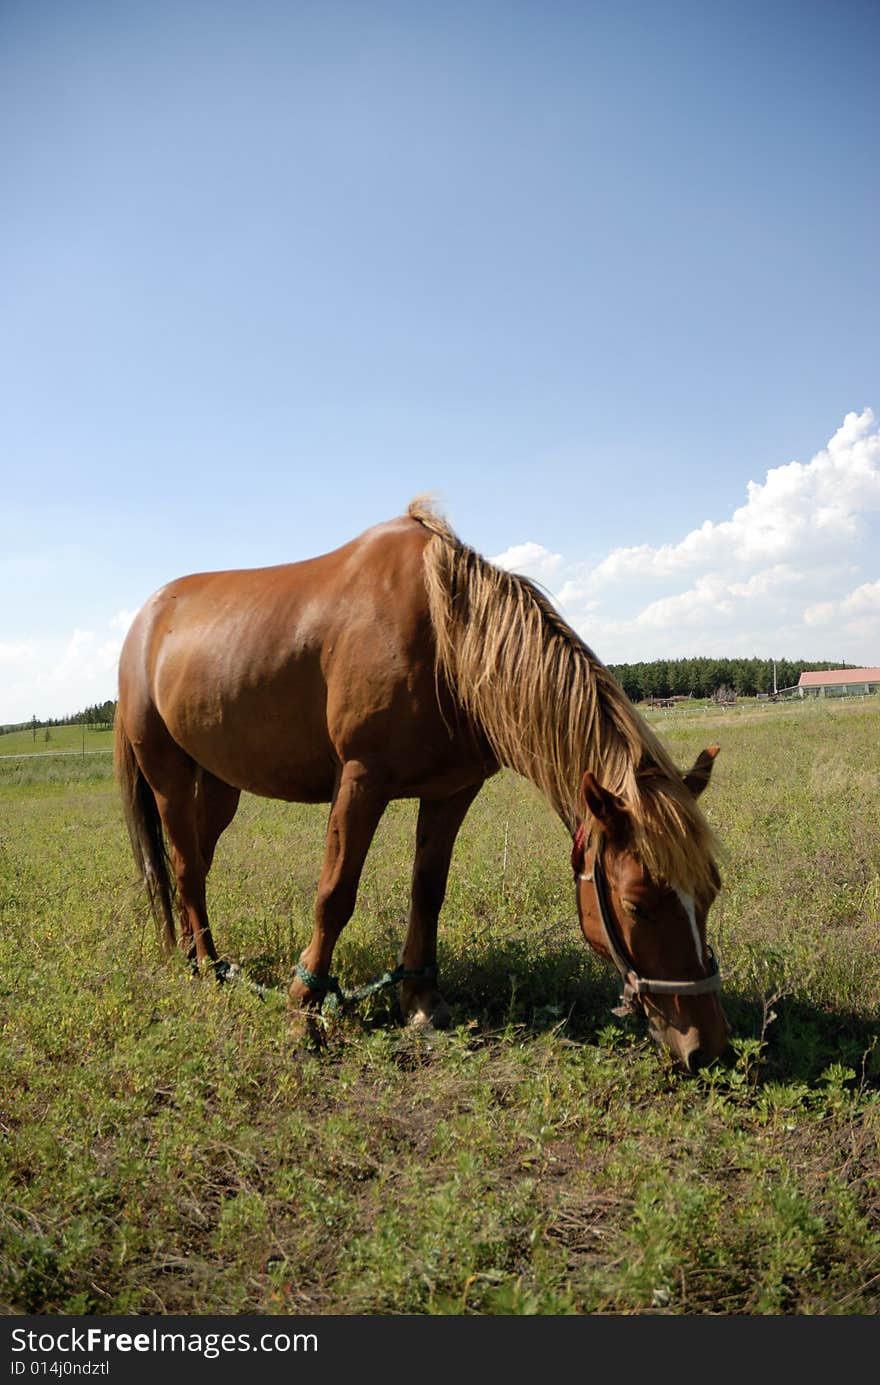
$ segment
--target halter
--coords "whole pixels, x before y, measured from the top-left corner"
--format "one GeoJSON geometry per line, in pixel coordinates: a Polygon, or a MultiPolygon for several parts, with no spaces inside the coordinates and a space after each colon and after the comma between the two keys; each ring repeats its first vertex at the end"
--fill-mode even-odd
{"type": "Polygon", "coordinates": [[[592,870],[586,873],[581,869],[585,863],[584,824],[578,826],[572,853],[572,863],[576,884],[576,900],[579,917],[583,921],[577,882],[581,880],[592,883],[595,891],[603,939],[609,955],[624,984],[619,1006],[613,1008],[612,1013],[619,1016],[638,1012],[636,997],[646,994],[697,995],[720,991],[721,979],[717,960],[710,946],[706,944],[710,962],[710,973],[700,980],[668,980],[641,978],[629,957],[608,900],[607,884],[599,853],[595,853],[592,870]]]}

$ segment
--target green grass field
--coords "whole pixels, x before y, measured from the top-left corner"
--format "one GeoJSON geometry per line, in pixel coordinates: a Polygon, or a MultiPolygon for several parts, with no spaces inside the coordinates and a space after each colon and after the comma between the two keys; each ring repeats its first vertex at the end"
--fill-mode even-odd
{"type": "MultiPolygon", "coordinates": [[[[682,766],[711,741],[723,746],[704,804],[725,845],[724,889],[709,918],[735,1038],[731,1056],[690,1081],[673,1073],[636,1020],[616,1021],[608,1011],[618,991],[611,970],[587,952],[577,929],[565,831],[527,783],[505,774],[486,786],[461,831],[441,926],[440,967],[455,1027],[430,1039],[404,1031],[387,992],[334,1022],[326,1052],[311,1055],[292,1044],[281,999],[190,977],[182,961],[162,965],[134,873],[107,755],[0,759],[0,1300],[13,1313],[552,1314],[587,1313],[876,1314],[880,1304],[880,700],[651,718],[682,766]]],[[[208,892],[217,944],[256,980],[282,986],[308,934],[327,811],[247,798],[220,845],[208,892]]],[[[398,803],[385,816],[364,873],[358,909],[336,952],[343,983],[363,982],[394,962],[406,915],[416,805],[398,803]]]]}
{"type": "Polygon", "coordinates": [[[45,728],[37,727],[35,733],[29,728],[6,732],[0,736],[0,759],[11,756],[41,754],[71,753],[79,755],[99,750],[112,752],[113,730],[82,726],[77,724],[45,728]]]}

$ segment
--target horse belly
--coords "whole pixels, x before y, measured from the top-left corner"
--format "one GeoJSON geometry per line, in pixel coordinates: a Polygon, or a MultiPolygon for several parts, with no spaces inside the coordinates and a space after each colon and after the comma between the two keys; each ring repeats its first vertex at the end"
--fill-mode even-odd
{"type": "Polygon", "coordinates": [[[257,795],[303,802],[326,802],[332,798],[337,766],[324,715],[326,694],[317,659],[307,657],[287,662],[283,668],[261,672],[255,662],[248,665],[237,658],[237,671],[234,676],[225,668],[221,642],[212,641],[209,648],[189,649],[176,661],[170,648],[156,677],[156,705],[173,739],[199,764],[224,782],[257,795]]]}

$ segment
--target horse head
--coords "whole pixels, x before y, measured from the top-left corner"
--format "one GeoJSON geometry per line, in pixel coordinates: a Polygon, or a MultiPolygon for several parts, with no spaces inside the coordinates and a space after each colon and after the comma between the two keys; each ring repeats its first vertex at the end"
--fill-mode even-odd
{"type": "MultiPolygon", "coordinates": [[[[669,1051],[680,1069],[691,1074],[719,1056],[728,1044],[729,1027],[720,1002],[720,977],[714,955],[706,940],[706,917],[721,883],[714,865],[710,873],[713,883],[694,896],[679,885],[654,879],[636,855],[636,829],[623,800],[604,787],[589,770],[584,774],[581,788],[584,807],[595,828],[588,834],[579,826],[572,858],[580,923],[588,944],[614,964],[624,983],[622,1003],[614,1013],[643,1010],[654,1040],[669,1051]]],[[[704,750],[683,778],[687,790],[696,798],[708,784],[718,747],[704,750]]]]}

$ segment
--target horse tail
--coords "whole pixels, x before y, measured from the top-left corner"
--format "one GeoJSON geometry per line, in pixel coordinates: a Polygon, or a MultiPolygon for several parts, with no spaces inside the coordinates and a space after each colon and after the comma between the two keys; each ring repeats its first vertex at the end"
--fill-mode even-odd
{"type": "Polygon", "coordinates": [[[175,890],[160,816],[154,794],[139,766],[118,710],[115,720],[114,769],[122,800],[124,815],[136,864],[148,894],[151,910],[156,922],[160,946],[167,955],[174,951],[176,940],[173,909],[175,890]]]}

